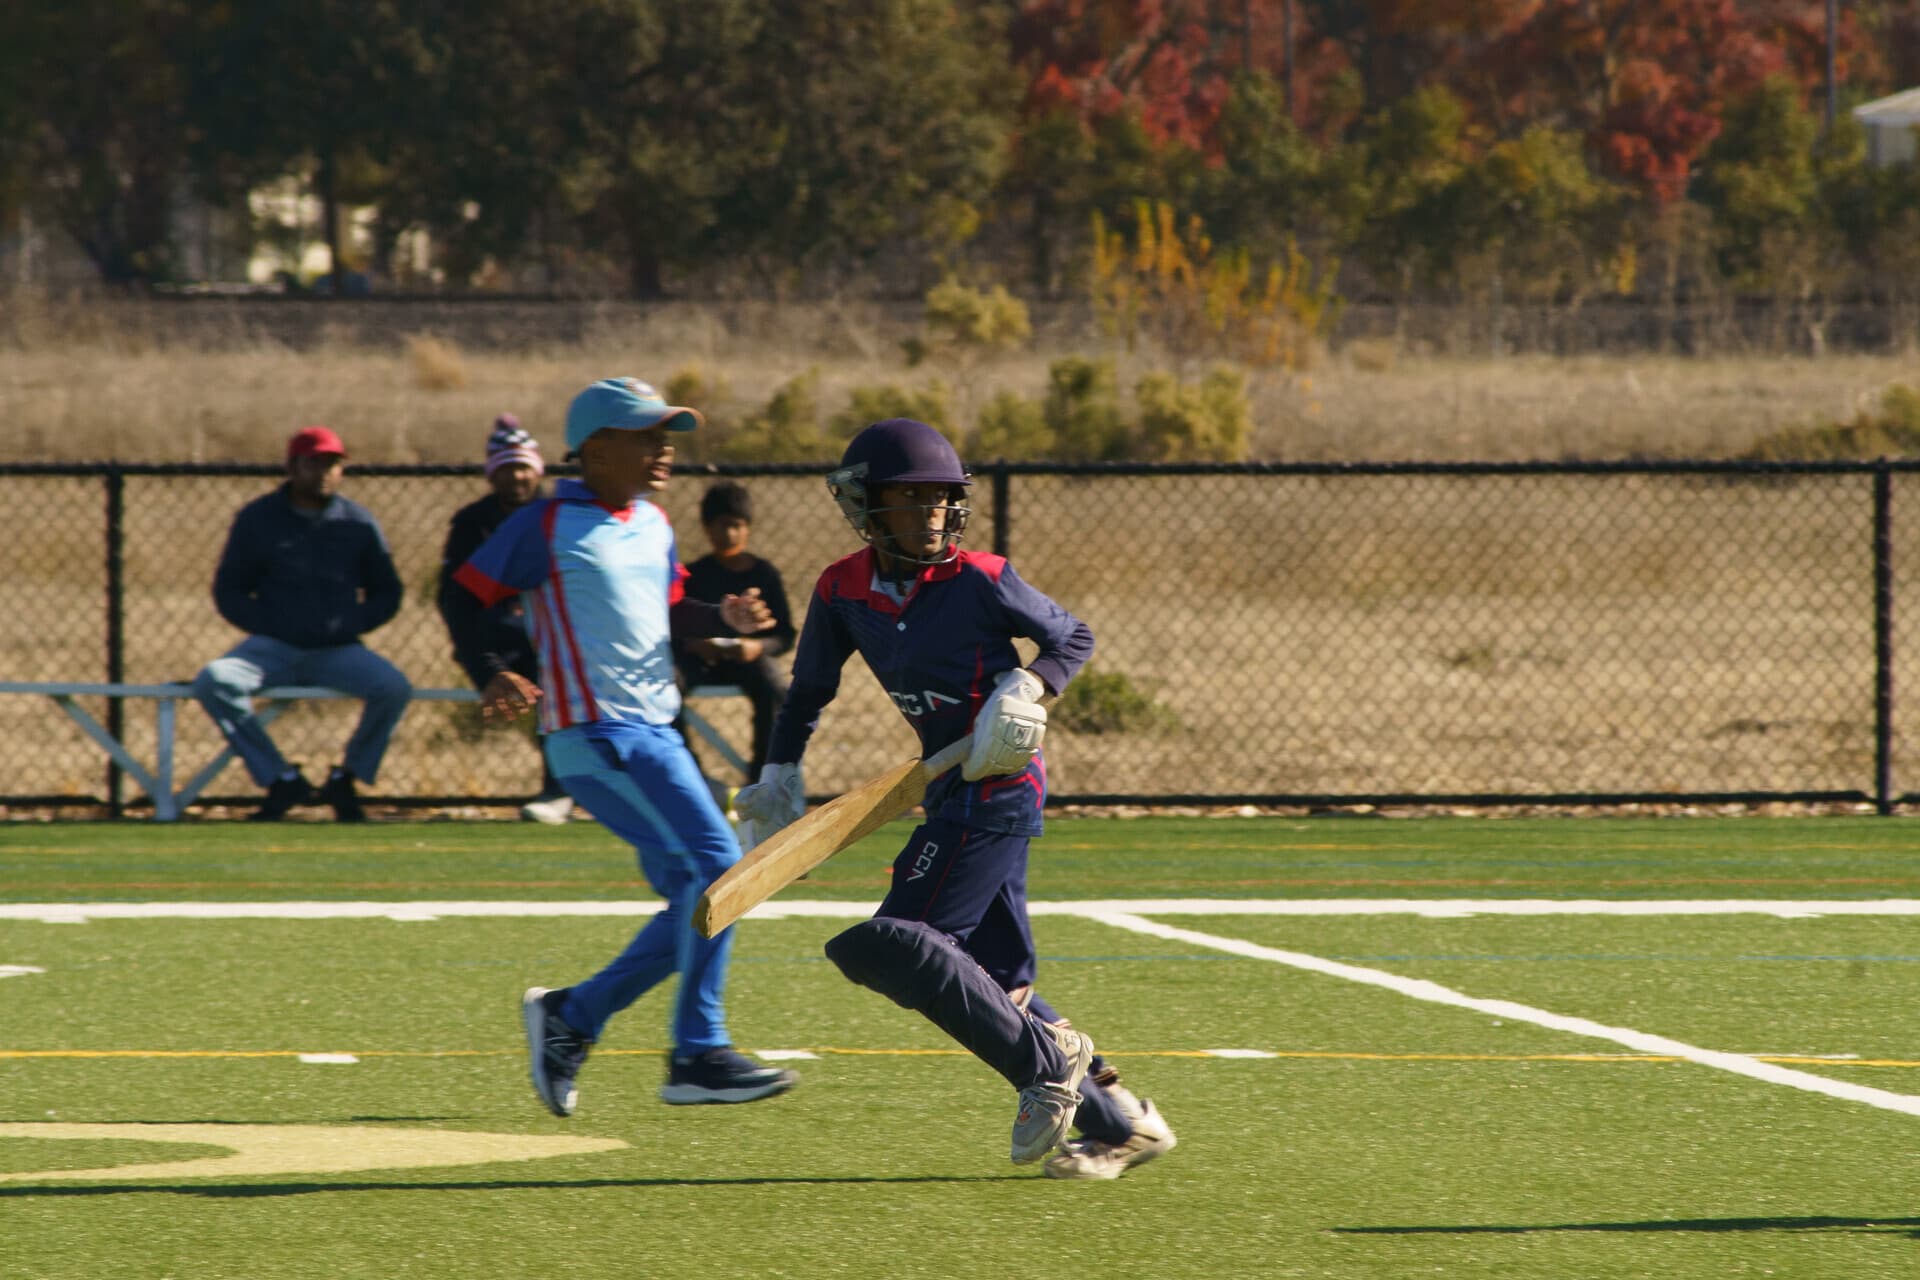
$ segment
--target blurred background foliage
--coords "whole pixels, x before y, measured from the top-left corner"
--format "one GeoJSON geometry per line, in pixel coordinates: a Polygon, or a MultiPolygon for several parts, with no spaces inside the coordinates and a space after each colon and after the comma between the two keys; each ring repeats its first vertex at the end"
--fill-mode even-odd
{"type": "MultiPolygon", "coordinates": [[[[334,272],[363,272],[376,289],[656,297],[922,296],[945,281],[1037,299],[1093,298],[1116,324],[1293,366],[1340,299],[1668,299],[1716,289],[1799,295],[1920,291],[1920,181],[1912,165],[1874,168],[1847,106],[1920,83],[1920,11],[1905,0],[1849,2],[1830,31],[1822,0],[1436,0],[1416,6],[1366,0],[819,0],[801,6],[718,0],[28,0],[0,7],[0,238],[27,217],[70,238],[108,285],[191,284],[175,215],[185,203],[246,212],[248,192],[291,178],[317,202],[334,272]],[[395,251],[414,232],[431,236],[430,265],[395,251]]],[[[998,303],[952,327],[974,342],[1018,341],[998,303]]],[[[288,229],[256,215],[247,231],[259,244],[288,229]]]]}

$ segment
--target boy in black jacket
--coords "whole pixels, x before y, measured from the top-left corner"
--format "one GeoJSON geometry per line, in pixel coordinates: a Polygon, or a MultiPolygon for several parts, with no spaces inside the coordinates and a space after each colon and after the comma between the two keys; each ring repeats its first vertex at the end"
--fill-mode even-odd
{"type": "Polygon", "coordinates": [[[752,521],[752,501],[744,484],[720,480],[704,493],[699,514],[713,552],[690,563],[684,592],[690,598],[716,604],[728,595],[744,595],[756,588],[774,617],[772,629],[747,637],[723,637],[676,642],[675,656],[683,690],[702,684],[736,684],[744,689],[753,706],[752,750],[748,779],[756,778],[765,761],[773,723],[787,690],[786,682],[773,659],[791,649],[796,633],[781,574],[771,563],[747,551],[752,521]]]}

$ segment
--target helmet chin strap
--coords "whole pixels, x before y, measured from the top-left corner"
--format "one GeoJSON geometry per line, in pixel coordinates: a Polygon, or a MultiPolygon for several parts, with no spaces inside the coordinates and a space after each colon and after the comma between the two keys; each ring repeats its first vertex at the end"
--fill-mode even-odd
{"type": "Polygon", "coordinates": [[[891,583],[903,585],[917,578],[921,570],[933,564],[944,563],[955,554],[955,539],[951,533],[941,532],[942,550],[937,560],[918,560],[901,552],[888,531],[870,532],[869,541],[876,551],[877,570],[882,578],[891,583]]]}

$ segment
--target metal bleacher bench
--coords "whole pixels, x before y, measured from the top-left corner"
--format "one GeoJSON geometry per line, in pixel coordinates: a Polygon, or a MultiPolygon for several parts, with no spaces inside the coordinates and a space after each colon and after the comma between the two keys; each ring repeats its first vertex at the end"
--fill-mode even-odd
{"type": "MultiPolygon", "coordinates": [[[[155,821],[175,821],[234,757],[231,750],[223,750],[179,789],[174,790],[174,756],[178,703],[193,698],[190,683],[119,683],[0,681],[0,694],[37,694],[49,697],[153,799],[155,821]],[[122,742],[74,699],[83,697],[148,698],[156,702],[156,759],[151,771],[135,759],[122,742]]],[[[685,725],[705,739],[721,757],[744,775],[749,773],[746,759],[709,721],[685,704],[696,698],[746,696],[740,686],[709,684],[688,688],[682,701],[685,725]]],[[[256,714],[263,725],[272,723],[293,700],[350,698],[354,695],[319,686],[284,686],[261,689],[254,697],[272,704],[260,708],[256,714]]],[[[478,702],[478,693],[468,688],[414,688],[411,701],[478,702]]]]}

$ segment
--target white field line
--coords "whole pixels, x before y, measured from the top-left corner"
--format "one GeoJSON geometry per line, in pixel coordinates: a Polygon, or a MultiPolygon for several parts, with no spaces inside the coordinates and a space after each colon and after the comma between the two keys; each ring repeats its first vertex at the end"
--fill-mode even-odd
{"type": "MultiPolygon", "coordinates": [[[[1756,1060],[1753,1056],[1705,1049],[1660,1036],[1561,1015],[1507,1001],[1477,999],[1427,981],[1150,921],[1141,915],[1201,915],[1332,916],[1399,914],[1456,919],[1478,915],[1611,915],[1620,916],[1757,914],[1785,918],[1920,915],[1920,901],[1907,899],[1857,900],[1669,900],[1369,899],[1273,900],[1144,899],[1035,902],[1032,914],[1081,916],[1122,929],[1377,986],[1406,996],[1614,1043],[1640,1053],[1678,1058],[1766,1082],[1919,1116],[1920,1098],[1832,1080],[1756,1060]]],[[[0,904],[0,920],[70,923],[118,919],[373,919],[429,921],[447,917],[640,916],[657,913],[659,902],[448,902],[70,903],[0,904]]],[[[762,904],[750,914],[756,918],[863,918],[873,910],[870,902],[798,901],[762,904]]]]}
{"type": "MultiPolygon", "coordinates": [[[[1734,899],[1721,900],[1368,899],[1222,900],[1181,898],[1032,902],[1030,914],[1102,917],[1109,915],[1306,916],[1406,915],[1434,918],[1567,915],[1692,916],[1755,914],[1789,919],[1828,916],[1920,916],[1920,899],[1837,900],[1734,899]]],[[[122,919],[380,919],[420,923],[447,917],[639,917],[658,913],[659,901],[263,901],[227,902],[0,903],[0,920],[64,923],[122,919]]],[[[749,913],[751,919],[864,918],[872,913],[874,901],[797,901],[764,903],[749,913]]]]}
{"type": "Polygon", "coordinates": [[[1471,997],[1429,981],[1408,978],[1378,970],[1155,922],[1125,911],[1089,913],[1093,919],[1120,929],[1284,965],[1382,988],[1413,998],[1615,1043],[1641,1053],[1679,1058],[1753,1079],[1920,1117],[1920,1098],[1831,1079],[1756,1060],[1750,1056],[1701,1048],[1669,1038],[1562,1015],[1512,1002],[1471,997]]]}

